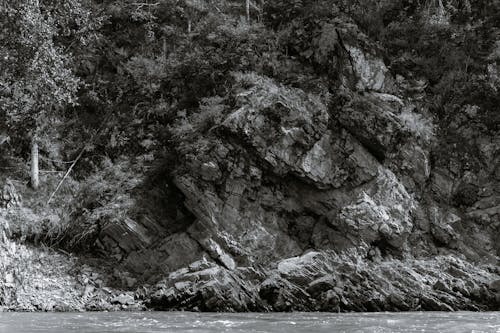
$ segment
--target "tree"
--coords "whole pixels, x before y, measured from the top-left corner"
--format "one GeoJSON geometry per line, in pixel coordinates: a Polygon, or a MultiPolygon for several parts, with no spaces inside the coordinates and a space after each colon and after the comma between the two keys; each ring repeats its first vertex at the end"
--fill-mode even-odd
{"type": "Polygon", "coordinates": [[[203,0],[184,0],[184,10],[186,15],[187,23],[187,32],[189,35],[192,31],[193,20],[199,20],[202,16],[206,14],[208,9],[208,3],[203,0]]]}
{"type": "MultiPolygon", "coordinates": [[[[77,30],[83,33],[84,25],[88,24],[90,16],[78,0],[48,0],[41,3],[37,0],[19,0],[15,1],[4,1],[0,3],[0,72],[0,109],[4,114],[8,125],[16,131],[21,131],[31,139],[32,188],[38,188],[38,136],[50,130],[52,118],[67,105],[76,104],[76,96],[80,83],[78,78],[73,74],[71,53],[67,52],[70,46],[63,47],[64,38],[70,36],[74,39],[77,30]],[[70,18],[79,16],[78,24],[70,18]]],[[[86,42],[83,38],[78,42],[86,42]]]]}
{"type": "Polygon", "coordinates": [[[250,0],[246,0],[245,6],[246,12],[246,16],[247,22],[250,22],[250,0]]]}

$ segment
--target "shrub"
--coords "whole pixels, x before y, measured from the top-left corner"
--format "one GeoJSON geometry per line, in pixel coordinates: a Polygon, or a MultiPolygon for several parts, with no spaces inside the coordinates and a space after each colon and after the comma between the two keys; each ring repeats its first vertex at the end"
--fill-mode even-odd
{"type": "Polygon", "coordinates": [[[63,230],[61,231],[59,239],[65,246],[71,249],[90,249],[97,238],[100,231],[108,221],[125,218],[129,210],[133,207],[135,202],[131,197],[131,191],[141,182],[135,173],[136,171],[131,162],[125,159],[120,160],[114,163],[108,159],[104,159],[101,164],[102,171],[93,174],[82,182],[80,186],[80,190],[70,204],[68,208],[69,212],[67,213],[63,230]]]}
{"type": "Polygon", "coordinates": [[[434,138],[435,134],[435,127],[432,120],[418,113],[412,111],[406,108],[402,110],[402,111],[398,116],[400,120],[403,124],[406,129],[416,138],[424,144],[428,144],[432,142],[434,138]]]}
{"type": "Polygon", "coordinates": [[[206,98],[202,100],[198,109],[193,112],[188,116],[185,110],[178,113],[178,117],[175,123],[169,128],[175,140],[180,142],[188,140],[188,138],[205,133],[212,127],[218,125],[223,119],[224,112],[227,107],[224,103],[224,99],[219,96],[213,96],[215,97],[206,98]]]}
{"type": "Polygon", "coordinates": [[[161,80],[165,77],[164,64],[160,58],[153,59],[142,56],[134,56],[125,63],[124,67],[126,70],[132,77],[134,81],[138,86],[139,91],[147,96],[151,96],[158,92],[160,88],[161,80]]]}

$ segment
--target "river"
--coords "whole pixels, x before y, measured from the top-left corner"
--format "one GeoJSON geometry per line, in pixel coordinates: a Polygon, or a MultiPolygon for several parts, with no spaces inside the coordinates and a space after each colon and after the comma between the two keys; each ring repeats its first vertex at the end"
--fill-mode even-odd
{"type": "Polygon", "coordinates": [[[251,332],[281,332],[285,333],[296,332],[312,333],[369,332],[403,332],[407,333],[418,332],[447,332],[451,333],[470,332],[500,333],[500,312],[488,312],[482,313],[460,312],[447,313],[441,312],[385,313],[357,313],[343,314],[321,313],[246,313],[242,314],[226,313],[153,312],[102,312],[98,313],[0,313],[0,333],[15,333],[48,332],[52,333],[73,332],[99,333],[108,332],[183,332],[209,333],[230,332],[246,333],[251,332]]]}

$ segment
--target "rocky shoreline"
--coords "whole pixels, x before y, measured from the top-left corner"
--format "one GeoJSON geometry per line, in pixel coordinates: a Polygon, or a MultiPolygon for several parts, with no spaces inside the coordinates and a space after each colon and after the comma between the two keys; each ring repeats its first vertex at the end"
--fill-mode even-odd
{"type": "Polygon", "coordinates": [[[19,244],[4,237],[0,245],[0,298],[0,311],[20,311],[24,312],[41,311],[73,312],[78,311],[107,311],[130,310],[144,310],[145,308],[140,301],[134,299],[135,292],[111,287],[107,284],[115,277],[104,269],[84,264],[85,259],[77,257],[51,249],[19,244]]]}
{"type": "Polygon", "coordinates": [[[266,269],[239,268],[231,270],[206,260],[193,263],[188,267],[172,272],[164,279],[151,286],[136,286],[135,279],[121,271],[105,272],[64,254],[17,245],[16,258],[24,261],[31,268],[25,271],[4,269],[4,276],[0,283],[1,299],[0,311],[55,311],[59,312],[104,311],[148,311],[153,310],[245,312],[294,311],[354,312],[394,311],[498,311],[500,307],[500,272],[496,265],[475,266],[454,255],[441,255],[431,259],[397,259],[385,260],[366,252],[359,251],[341,254],[311,251],[301,256],[286,259],[266,269]]]}

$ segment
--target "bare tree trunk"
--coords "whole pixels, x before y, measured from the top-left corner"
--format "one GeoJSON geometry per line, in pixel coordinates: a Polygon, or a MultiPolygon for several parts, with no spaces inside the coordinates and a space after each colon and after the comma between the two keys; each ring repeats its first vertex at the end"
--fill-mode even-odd
{"type": "Polygon", "coordinates": [[[438,15],[443,16],[444,16],[445,12],[444,7],[442,0],[438,0],[438,15]]]}
{"type": "Polygon", "coordinates": [[[162,58],[165,65],[167,61],[167,44],[166,39],[164,36],[162,39],[162,45],[163,43],[162,48],[162,58]]]}
{"type": "Polygon", "coordinates": [[[31,154],[31,185],[34,190],[37,190],[39,187],[39,156],[38,145],[35,138],[32,139],[31,154]]]}
{"type": "Polygon", "coordinates": [[[250,20],[250,0],[246,0],[246,15],[247,21],[249,24],[250,20]]]}

